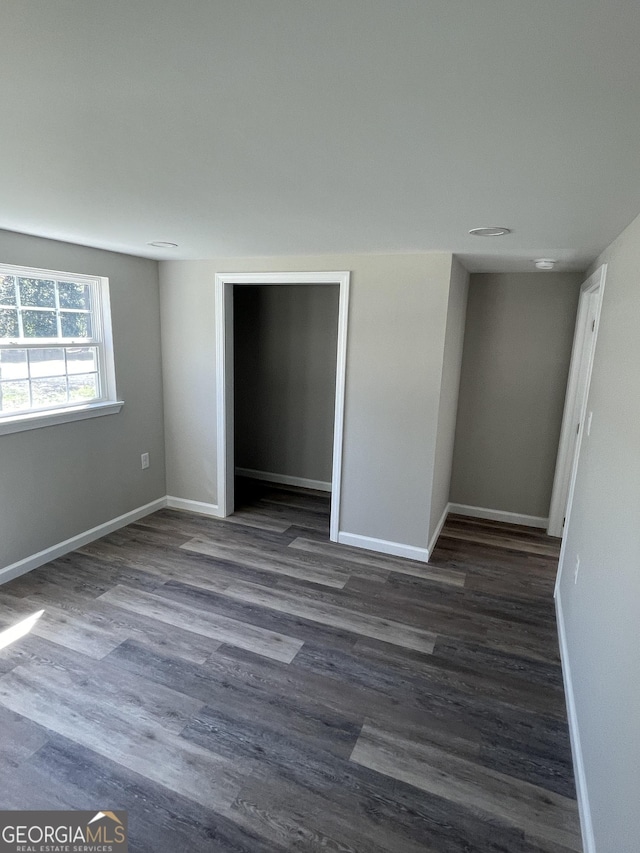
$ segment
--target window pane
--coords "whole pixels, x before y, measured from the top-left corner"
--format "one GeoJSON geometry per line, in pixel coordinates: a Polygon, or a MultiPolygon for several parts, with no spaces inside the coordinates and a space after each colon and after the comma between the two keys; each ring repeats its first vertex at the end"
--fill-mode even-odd
{"type": "Polygon", "coordinates": [[[28,378],[28,372],[27,351],[23,349],[17,349],[13,350],[0,350],[0,380],[24,379],[28,378]]]}
{"type": "Polygon", "coordinates": [[[88,338],[92,336],[91,323],[91,315],[87,313],[73,313],[61,312],[61,323],[62,337],[67,338],[88,338]]]}
{"type": "Polygon", "coordinates": [[[19,381],[15,382],[0,382],[0,411],[4,412],[21,410],[30,408],[29,385],[28,381],[19,381]]]}
{"type": "Polygon", "coordinates": [[[97,357],[97,348],[70,348],[66,349],[67,355],[67,372],[71,374],[86,373],[98,370],[97,357]]]}
{"type": "Polygon", "coordinates": [[[102,286],[98,287],[94,280],[71,273],[53,272],[25,267],[7,267],[0,274],[0,420],[18,413],[41,412],[100,400],[110,393],[108,379],[113,369],[113,355],[110,344],[110,319],[102,300],[102,286]]]}
{"type": "Polygon", "coordinates": [[[60,348],[30,349],[29,354],[30,371],[31,377],[39,377],[58,376],[65,375],[66,370],[65,365],[64,350],[60,348]]]}
{"type": "Polygon", "coordinates": [[[55,312],[51,311],[44,311],[26,310],[22,312],[24,337],[53,338],[57,338],[57,325],[55,312]]]}
{"type": "Polygon", "coordinates": [[[81,403],[90,401],[98,397],[98,386],[96,373],[87,375],[79,375],[69,377],[69,401],[81,403]]]}
{"type": "Polygon", "coordinates": [[[69,308],[90,310],[91,306],[90,301],[90,289],[88,285],[79,284],[68,282],[58,282],[59,296],[59,303],[61,308],[69,308]]]}
{"type": "Polygon", "coordinates": [[[5,305],[15,305],[16,303],[14,276],[0,276],[0,304],[5,305]]]}
{"type": "Polygon", "coordinates": [[[44,379],[34,379],[31,383],[33,406],[38,407],[52,406],[58,404],[63,404],[67,402],[67,385],[66,380],[63,376],[62,378],[44,379]]]}
{"type": "Polygon", "coordinates": [[[19,278],[20,301],[22,305],[41,307],[55,307],[55,287],[53,281],[27,278],[19,278]]]}
{"type": "Polygon", "coordinates": [[[0,338],[17,338],[19,333],[18,319],[17,310],[7,309],[0,309],[0,338]]]}

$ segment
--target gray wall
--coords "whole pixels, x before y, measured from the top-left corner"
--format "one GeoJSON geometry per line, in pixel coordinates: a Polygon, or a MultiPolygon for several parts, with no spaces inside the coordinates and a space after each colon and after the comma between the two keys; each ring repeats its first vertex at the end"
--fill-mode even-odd
{"type": "Polygon", "coordinates": [[[119,414],[0,436],[0,567],[4,567],[165,495],[165,481],[157,262],[9,232],[0,232],[0,259],[5,263],[109,277],[118,397],[126,402],[119,414]],[[151,453],[151,467],[143,472],[140,467],[140,453],[146,451],[151,453]]]}
{"type": "Polygon", "coordinates": [[[640,848],[640,811],[637,806],[640,789],[640,654],[639,649],[640,589],[640,216],[597,261],[609,263],[587,411],[593,411],[591,434],[584,437],[579,460],[574,497],[565,535],[566,545],[560,580],[560,609],[564,623],[588,791],[598,853],[636,853],[640,848]],[[581,561],[577,584],[573,576],[577,554],[581,561]]]}
{"type": "Polygon", "coordinates": [[[335,285],[234,286],[235,446],[235,465],[239,467],[277,475],[284,475],[331,483],[336,369],[339,287],[335,285]]]}
{"type": "Polygon", "coordinates": [[[483,274],[471,275],[470,280],[451,490],[451,502],[544,518],[548,517],[580,286],[585,277],[581,273],[547,273],[483,274]]]}
{"type": "Polygon", "coordinates": [[[449,502],[455,432],[459,395],[459,389],[469,282],[469,273],[459,261],[454,258],[452,265],[446,327],[438,421],[433,490],[429,535],[430,542],[449,502]]]}
{"type": "Polygon", "coordinates": [[[216,272],[348,270],[352,271],[347,358],[345,421],[340,529],[346,532],[426,548],[428,537],[445,332],[452,258],[450,254],[413,255],[349,255],[312,257],[230,258],[205,261],[165,262],[160,264],[168,492],[173,496],[216,504],[216,406],[215,402],[214,277],[216,272]]]}

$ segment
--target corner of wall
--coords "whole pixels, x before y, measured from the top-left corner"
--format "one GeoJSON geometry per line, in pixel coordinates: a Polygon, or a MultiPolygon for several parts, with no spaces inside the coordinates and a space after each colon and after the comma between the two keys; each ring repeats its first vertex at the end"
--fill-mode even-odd
{"type": "Polygon", "coordinates": [[[469,280],[469,273],[466,268],[455,256],[451,256],[451,265],[442,357],[441,375],[438,406],[438,423],[435,448],[434,475],[432,485],[428,536],[430,554],[444,523],[449,503],[451,478],[460,381],[469,280]]]}

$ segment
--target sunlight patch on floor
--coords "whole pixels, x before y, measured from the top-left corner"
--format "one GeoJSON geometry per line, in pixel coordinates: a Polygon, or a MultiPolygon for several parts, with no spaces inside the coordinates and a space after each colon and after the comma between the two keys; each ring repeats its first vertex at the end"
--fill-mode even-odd
{"type": "Polygon", "coordinates": [[[13,626],[0,632],[0,649],[4,648],[29,633],[45,611],[43,609],[22,620],[13,626]]]}

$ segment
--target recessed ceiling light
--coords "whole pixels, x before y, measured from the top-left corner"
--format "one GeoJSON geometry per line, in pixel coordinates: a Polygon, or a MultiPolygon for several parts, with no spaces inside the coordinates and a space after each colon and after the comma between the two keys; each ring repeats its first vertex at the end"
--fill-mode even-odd
{"type": "Polygon", "coordinates": [[[553,269],[556,263],[553,259],[542,258],[535,261],[535,265],[537,269],[548,271],[553,269]]]}
{"type": "Polygon", "coordinates": [[[492,226],[490,227],[482,227],[474,228],[469,231],[469,235],[484,237],[494,237],[503,236],[511,233],[511,229],[500,226],[492,226]]]}
{"type": "Polygon", "coordinates": [[[165,241],[154,241],[147,243],[147,245],[158,248],[174,248],[179,247],[177,243],[165,241]]]}

